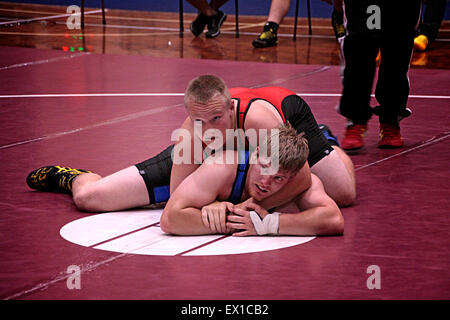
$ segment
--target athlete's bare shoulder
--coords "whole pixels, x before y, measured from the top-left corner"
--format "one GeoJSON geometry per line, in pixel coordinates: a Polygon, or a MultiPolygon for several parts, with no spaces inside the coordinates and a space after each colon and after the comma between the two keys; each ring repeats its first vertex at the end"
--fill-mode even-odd
{"type": "Polygon", "coordinates": [[[283,124],[283,120],[277,110],[272,104],[264,100],[260,99],[252,102],[251,106],[248,111],[246,117],[244,127],[246,131],[251,128],[256,130],[259,129],[270,129],[278,126],[283,124]]]}
{"type": "Polygon", "coordinates": [[[238,155],[238,151],[232,150],[225,150],[223,151],[219,151],[205,159],[203,163],[200,168],[202,176],[210,179],[222,181],[221,182],[222,187],[218,198],[223,200],[223,199],[227,198],[230,193],[237,170],[237,167],[241,160],[238,155]]]}

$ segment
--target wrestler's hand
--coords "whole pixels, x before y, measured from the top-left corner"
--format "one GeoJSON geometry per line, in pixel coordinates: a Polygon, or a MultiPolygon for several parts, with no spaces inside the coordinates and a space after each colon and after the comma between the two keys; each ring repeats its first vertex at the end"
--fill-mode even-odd
{"type": "Polygon", "coordinates": [[[234,205],[234,208],[237,208],[249,211],[254,210],[250,208],[251,204],[255,203],[255,201],[253,197],[251,197],[245,201],[238,204],[234,205]]]}
{"type": "Polygon", "coordinates": [[[246,207],[245,210],[248,211],[254,211],[259,215],[261,219],[265,219],[264,218],[269,212],[261,206],[256,203],[252,202],[248,202],[250,203],[246,203],[246,207]]]}
{"type": "Polygon", "coordinates": [[[232,230],[226,226],[226,220],[227,212],[232,212],[233,208],[233,204],[229,202],[221,202],[217,201],[209,205],[202,207],[201,211],[202,219],[203,224],[212,231],[216,233],[230,233],[234,230],[232,230]]]}
{"type": "Polygon", "coordinates": [[[232,211],[233,214],[227,216],[227,224],[226,224],[228,228],[237,230],[239,232],[233,232],[232,235],[235,236],[248,236],[257,235],[252,221],[250,215],[249,211],[238,208],[234,208],[232,211]]]}

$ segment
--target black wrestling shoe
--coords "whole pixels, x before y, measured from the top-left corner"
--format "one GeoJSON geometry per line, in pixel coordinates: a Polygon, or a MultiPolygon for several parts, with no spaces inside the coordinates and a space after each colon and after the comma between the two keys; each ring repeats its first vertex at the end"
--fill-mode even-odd
{"type": "Polygon", "coordinates": [[[203,31],[208,22],[208,16],[204,15],[201,12],[192,23],[191,22],[190,29],[192,33],[195,37],[199,36],[203,31]]]}
{"type": "Polygon", "coordinates": [[[72,187],[72,182],[75,177],[81,174],[87,173],[91,172],[86,170],[78,169],[74,169],[66,167],[56,166],[46,166],[35,170],[29,173],[27,177],[27,183],[30,188],[42,191],[55,192],[71,193],[72,187]]]}
{"type": "Polygon", "coordinates": [[[318,124],[319,129],[320,129],[325,137],[329,142],[331,145],[340,146],[338,140],[336,136],[335,137],[329,128],[329,127],[323,124],[318,124]]]}
{"type": "Polygon", "coordinates": [[[345,36],[346,32],[343,19],[343,12],[339,12],[333,9],[331,23],[333,28],[336,39],[338,39],[344,36],[345,36]]]}
{"type": "Polygon", "coordinates": [[[279,26],[269,22],[264,25],[263,31],[252,43],[253,47],[258,48],[262,48],[271,47],[277,45],[277,26],[279,26]]]}
{"type": "Polygon", "coordinates": [[[206,37],[209,38],[213,38],[217,37],[220,33],[220,28],[226,19],[228,17],[222,11],[218,10],[217,9],[217,14],[208,18],[208,30],[206,33],[206,37]]]}

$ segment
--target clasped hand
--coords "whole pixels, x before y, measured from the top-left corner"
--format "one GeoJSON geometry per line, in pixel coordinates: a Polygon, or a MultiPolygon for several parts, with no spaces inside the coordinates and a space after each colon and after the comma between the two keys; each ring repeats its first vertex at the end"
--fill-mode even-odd
{"type": "Polygon", "coordinates": [[[209,205],[203,207],[201,210],[202,221],[205,227],[209,228],[213,233],[231,234],[234,236],[249,236],[257,234],[254,228],[253,223],[250,217],[250,211],[255,211],[262,219],[269,213],[264,208],[254,202],[252,197],[247,200],[239,204],[235,205],[229,202],[221,202],[217,201],[209,205]]]}

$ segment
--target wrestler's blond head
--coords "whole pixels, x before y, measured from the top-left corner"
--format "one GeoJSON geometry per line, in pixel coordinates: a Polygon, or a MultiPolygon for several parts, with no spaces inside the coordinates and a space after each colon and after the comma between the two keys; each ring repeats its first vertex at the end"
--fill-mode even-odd
{"type": "Polygon", "coordinates": [[[207,105],[209,101],[213,100],[218,98],[223,99],[224,105],[230,105],[231,97],[227,87],[224,81],[220,78],[216,76],[212,75],[202,75],[195,78],[190,81],[185,92],[184,97],[185,106],[187,106],[192,102],[200,104],[207,105]]]}
{"type": "Polygon", "coordinates": [[[304,133],[298,133],[289,123],[286,125],[280,126],[271,131],[267,136],[267,138],[260,143],[260,155],[263,154],[268,156],[273,161],[276,157],[280,169],[285,171],[296,172],[304,166],[308,158],[309,152],[307,139],[304,137],[304,133]]]}

